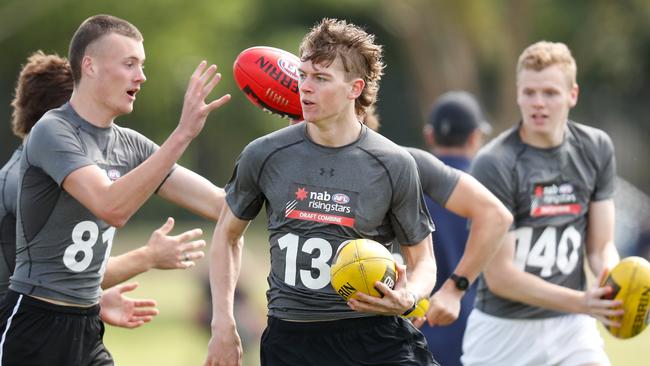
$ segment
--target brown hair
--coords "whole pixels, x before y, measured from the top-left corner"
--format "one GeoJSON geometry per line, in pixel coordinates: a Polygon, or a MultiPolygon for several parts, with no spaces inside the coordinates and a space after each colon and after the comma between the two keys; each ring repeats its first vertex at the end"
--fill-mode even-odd
{"type": "Polygon", "coordinates": [[[523,70],[529,70],[540,71],[548,67],[555,65],[559,65],[567,78],[570,87],[576,84],[576,80],[577,68],[576,63],[569,49],[564,43],[558,42],[539,41],[526,48],[519,57],[517,65],[517,74],[523,70]]]}
{"type": "Polygon", "coordinates": [[[331,65],[338,56],[341,60],[348,79],[359,77],[365,81],[365,87],[361,94],[355,101],[355,111],[358,116],[364,115],[366,109],[376,101],[379,88],[379,82],[383,73],[384,65],[382,58],[382,46],[374,43],[374,35],[369,34],[358,26],[350,24],[343,20],[325,18],[308,33],[301,42],[299,54],[302,61],[311,61],[326,67],[331,65]]]}
{"type": "Polygon", "coordinates": [[[141,42],[143,38],[139,30],[132,24],[125,20],[109,15],[95,15],[85,20],[79,27],[73,36],[70,43],[68,56],[72,70],[75,84],[79,83],[81,76],[81,63],[85,55],[89,45],[106,35],[114,33],[134,39],[141,42]]]}
{"type": "Polygon", "coordinates": [[[47,55],[39,50],[30,56],[20,72],[15,89],[15,96],[11,103],[13,108],[12,117],[12,129],[15,135],[22,138],[29,133],[34,125],[48,110],[59,107],[69,100],[73,89],[73,83],[71,67],[67,60],[56,55],[47,55]]]}

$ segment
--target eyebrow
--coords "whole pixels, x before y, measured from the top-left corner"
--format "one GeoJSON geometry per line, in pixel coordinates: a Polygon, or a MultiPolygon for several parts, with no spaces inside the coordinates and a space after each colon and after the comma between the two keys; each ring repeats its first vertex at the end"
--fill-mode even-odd
{"type": "MultiPolygon", "coordinates": [[[[310,74],[312,74],[318,76],[328,76],[328,77],[332,75],[332,74],[325,71],[316,71],[310,74]]],[[[300,68],[298,68],[298,72],[303,74],[307,74],[309,73],[300,68]]]]}
{"type": "Polygon", "coordinates": [[[135,56],[128,56],[123,59],[125,60],[132,60],[137,62],[144,63],[145,61],[145,59],[140,59],[139,57],[135,56]]]}

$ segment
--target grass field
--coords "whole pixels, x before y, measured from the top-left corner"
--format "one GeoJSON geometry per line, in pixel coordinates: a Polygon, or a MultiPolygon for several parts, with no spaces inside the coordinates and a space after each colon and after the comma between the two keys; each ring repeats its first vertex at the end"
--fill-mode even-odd
{"type": "MultiPolygon", "coordinates": [[[[107,327],[105,342],[119,366],[190,366],[203,364],[209,338],[208,331],[196,321],[197,316],[203,308],[204,302],[202,276],[206,269],[204,260],[203,265],[186,271],[153,271],[139,276],[135,279],[141,286],[133,293],[132,297],[153,298],[157,300],[161,313],[153,322],[135,330],[129,330],[107,327]]],[[[259,364],[257,343],[264,324],[266,311],[265,307],[266,275],[268,271],[268,246],[266,242],[266,235],[260,225],[261,220],[257,220],[247,234],[240,285],[248,296],[248,302],[237,309],[241,313],[239,324],[246,325],[245,329],[240,329],[240,334],[252,340],[245,347],[245,365],[254,366],[259,364]]],[[[614,366],[646,366],[650,364],[648,360],[648,349],[650,345],[650,330],[632,339],[623,341],[613,338],[601,327],[608,354],[614,366]]],[[[118,254],[147,241],[150,232],[156,228],[155,224],[143,225],[133,228],[129,228],[119,231],[113,253],[118,254]]],[[[213,229],[211,225],[199,224],[204,230],[204,238],[209,241],[213,229]]],[[[173,232],[190,228],[190,224],[183,224],[173,232]]]]}

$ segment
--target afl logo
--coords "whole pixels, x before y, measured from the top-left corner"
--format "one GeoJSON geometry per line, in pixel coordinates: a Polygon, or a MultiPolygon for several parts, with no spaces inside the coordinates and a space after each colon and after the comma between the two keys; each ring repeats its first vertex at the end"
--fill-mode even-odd
{"type": "Polygon", "coordinates": [[[298,73],[298,67],[296,64],[286,60],[282,58],[281,57],[278,61],[278,63],[279,67],[288,75],[295,80],[299,80],[298,73]]]}
{"type": "Polygon", "coordinates": [[[336,203],[341,204],[346,204],[350,202],[350,198],[346,195],[342,193],[338,193],[333,195],[332,200],[333,201],[336,203]]]}
{"type": "Polygon", "coordinates": [[[111,169],[107,171],[107,176],[113,181],[117,180],[121,175],[119,171],[114,169],[111,169]]]}

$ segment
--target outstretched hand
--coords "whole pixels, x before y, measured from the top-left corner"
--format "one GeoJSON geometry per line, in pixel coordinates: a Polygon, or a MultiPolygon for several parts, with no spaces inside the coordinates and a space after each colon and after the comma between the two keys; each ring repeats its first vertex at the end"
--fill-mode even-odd
{"type": "Polygon", "coordinates": [[[231,97],[229,93],[211,102],[207,103],[204,101],[221,79],[221,74],[216,72],[217,66],[213,64],[207,67],[207,61],[202,61],[197,67],[190,79],[185,95],[181,116],[178,127],[179,131],[186,134],[191,139],[195,138],[201,131],[210,112],[218,108],[229,101],[231,97]]]}
{"type": "Polygon", "coordinates": [[[169,217],[165,223],[158,229],[153,232],[146,246],[146,249],[151,262],[151,267],[158,269],[185,269],[195,266],[195,261],[204,257],[204,252],[199,249],[203,248],[207,243],[203,240],[194,240],[202,235],[202,230],[197,228],[187,231],[175,236],[168,236],[174,226],[174,219],[169,217]]]}
{"type": "Polygon", "coordinates": [[[104,291],[100,300],[100,317],[106,323],[115,326],[126,328],[136,328],[151,321],[159,312],[157,308],[156,300],[151,299],[132,299],[124,296],[124,292],[132,291],[138,286],[137,282],[136,283],[121,284],[104,291]]]}

